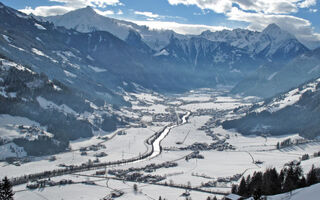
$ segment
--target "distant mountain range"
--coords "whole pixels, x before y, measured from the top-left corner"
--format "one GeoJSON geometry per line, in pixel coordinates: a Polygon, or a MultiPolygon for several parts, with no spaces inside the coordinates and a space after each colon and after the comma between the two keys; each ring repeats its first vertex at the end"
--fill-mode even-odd
{"type": "MultiPolygon", "coordinates": [[[[157,58],[152,61],[154,61],[152,65],[161,67],[166,66],[183,71],[187,74],[195,74],[201,77],[196,79],[191,85],[208,87],[218,84],[234,85],[243,80],[253,80],[253,74],[261,72],[262,66],[267,66],[269,74],[264,76],[269,76],[275,72],[273,68],[279,69],[283,65],[300,55],[309,52],[309,49],[297,40],[295,36],[283,30],[275,24],[271,24],[261,32],[240,29],[217,31],[216,32],[206,31],[199,35],[181,35],[169,30],[152,30],[145,26],[140,26],[131,22],[109,18],[99,15],[90,7],[84,8],[72,11],[63,15],[46,17],[34,17],[41,20],[53,22],[57,26],[62,26],[86,33],[94,31],[107,31],[144,53],[157,58]]],[[[242,92],[240,85],[233,91],[242,92]]],[[[260,95],[258,92],[254,95],[260,95]]],[[[300,82],[291,86],[302,83],[300,82]]]]}
{"type": "MultiPolygon", "coordinates": [[[[270,96],[296,86],[307,80],[315,77],[317,73],[306,73],[313,76],[308,76],[304,73],[296,74],[296,77],[285,76],[286,70],[290,70],[288,64],[296,62],[316,62],[312,52],[302,44],[291,34],[283,30],[275,24],[271,24],[261,32],[257,32],[243,29],[227,30],[214,32],[206,31],[199,35],[182,35],[169,31],[151,30],[144,26],[139,26],[131,22],[109,18],[99,15],[90,7],[79,9],[60,16],[42,17],[28,16],[20,12],[2,5],[0,9],[1,20],[0,27],[0,53],[5,56],[17,62],[28,66],[35,71],[45,73],[48,77],[56,79],[71,87],[78,88],[94,97],[102,98],[112,104],[122,105],[126,104],[119,93],[119,87],[125,90],[133,90],[136,83],[146,88],[161,91],[181,91],[201,87],[214,87],[218,85],[236,85],[233,92],[251,95],[270,96]],[[272,81],[282,74],[288,83],[285,87],[279,87],[275,90],[266,88],[262,93],[259,88],[268,87],[273,88],[272,81]]],[[[313,70],[318,71],[312,63],[307,71],[313,70]]]]}

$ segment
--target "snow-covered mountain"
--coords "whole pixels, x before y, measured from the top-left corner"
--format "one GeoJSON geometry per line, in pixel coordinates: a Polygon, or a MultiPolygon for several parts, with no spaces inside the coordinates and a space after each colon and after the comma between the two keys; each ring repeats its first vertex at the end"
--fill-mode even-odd
{"type": "Polygon", "coordinates": [[[168,44],[171,35],[175,35],[178,37],[184,37],[170,30],[152,30],[145,26],[140,26],[134,23],[127,21],[115,19],[103,16],[95,12],[90,6],[84,8],[78,9],[67,13],[63,15],[46,17],[36,17],[44,21],[49,21],[53,23],[58,26],[63,26],[67,28],[72,28],[80,32],[86,33],[97,30],[102,31],[107,31],[118,37],[123,40],[126,40],[131,30],[137,32],[141,35],[144,42],[154,49],[159,49],[168,44]]]}
{"type": "Polygon", "coordinates": [[[224,122],[223,125],[226,128],[234,128],[244,134],[258,134],[265,133],[275,135],[295,133],[298,133],[302,136],[310,138],[314,138],[319,136],[320,126],[320,114],[320,78],[317,78],[298,87],[254,105],[247,111],[245,116],[239,119],[224,122]]]}
{"type": "Polygon", "coordinates": [[[171,62],[180,64],[190,68],[194,72],[198,73],[211,74],[213,79],[215,79],[217,84],[231,84],[237,82],[246,74],[256,69],[256,63],[260,61],[253,59],[248,52],[240,48],[235,47],[226,42],[212,41],[199,37],[193,37],[189,39],[179,39],[175,37],[172,37],[169,44],[158,53],[154,55],[162,58],[171,60],[171,62]]]}
{"type": "Polygon", "coordinates": [[[295,36],[281,29],[278,25],[274,24],[270,24],[261,32],[252,31],[244,29],[225,30],[221,31],[214,32],[208,31],[203,32],[199,37],[202,37],[212,41],[221,41],[226,42],[235,47],[241,48],[246,50],[256,56],[279,60],[288,58],[292,58],[309,50],[297,40],[295,36]]]}
{"type": "Polygon", "coordinates": [[[68,147],[69,141],[80,138],[91,137],[95,131],[101,132],[113,131],[118,124],[120,124],[112,110],[98,108],[100,107],[93,102],[99,103],[95,99],[73,88],[71,88],[56,80],[49,79],[45,74],[39,74],[27,67],[9,60],[0,54],[0,105],[0,128],[1,132],[0,137],[0,144],[1,148],[10,149],[12,153],[5,153],[0,155],[0,161],[9,157],[18,157],[28,155],[32,155],[36,156],[50,154],[63,151],[68,147]],[[109,127],[102,126],[105,123],[109,123],[109,127]],[[99,114],[95,113],[99,109],[99,114]]]}

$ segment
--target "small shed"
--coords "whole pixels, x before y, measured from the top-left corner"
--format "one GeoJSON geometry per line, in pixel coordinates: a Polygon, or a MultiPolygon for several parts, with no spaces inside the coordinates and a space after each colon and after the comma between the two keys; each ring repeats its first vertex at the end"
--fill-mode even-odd
{"type": "Polygon", "coordinates": [[[236,194],[230,194],[226,196],[222,199],[227,200],[244,200],[245,198],[236,194]]]}

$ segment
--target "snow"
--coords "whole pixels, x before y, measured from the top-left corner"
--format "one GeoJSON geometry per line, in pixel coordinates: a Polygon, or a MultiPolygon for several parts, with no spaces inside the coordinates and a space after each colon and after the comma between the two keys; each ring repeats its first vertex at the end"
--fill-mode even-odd
{"type": "Polygon", "coordinates": [[[311,186],[295,190],[291,192],[277,195],[269,196],[268,195],[268,200],[307,200],[314,200],[319,198],[320,192],[320,183],[312,185],[311,186]]]}
{"type": "Polygon", "coordinates": [[[9,44],[9,46],[10,46],[17,49],[21,51],[25,51],[25,50],[12,44],[9,44]]]}
{"type": "Polygon", "coordinates": [[[94,61],[94,59],[89,55],[88,54],[86,58],[92,61],[94,61]]]}
{"type": "Polygon", "coordinates": [[[0,90],[0,95],[6,98],[8,98],[7,92],[5,91],[5,87],[2,87],[1,85],[0,90]]]}
{"type": "Polygon", "coordinates": [[[37,23],[35,23],[36,28],[40,30],[48,30],[46,28],[41,25],[37,23]]]}
{"type": "Polygon", "coordinates": [[[274,77],[275,76],[276,76],[278,72],[275,72],[271,74],[267,79],[269,81],[273,79],[274,77]]]}
{"type": "Polygon", "coordinates": [[[32,48],[31,51],[35,54],[40,56],[45,57],[49,59],[53,62],[58,63],[58,61],[45,54],[41,51],[35,48],[32,48]]]}
{"type": "Polygon", "coordinates": [[[40,126],[40,124],[27,118],[23,117],[7,115],[8,114],[1,114],[0,117],[0,138],[5,139],[3,140],[9,141],[13,140],[15,138],[24,138],[29,140],[33,140],[37,138],[39,134],[44,134],[48,136],[48,137],[52,137],[52,134],[46,132],[46,127],[44,127],[40,126]],[[28,129],[32,128],[37,131],[23,131],[18,127],[23,126],[24,129],[28,129]]]}
{"type": "Polygon", "coordinates": [[[37,40],[42,43],[44,42],[38,37],[36,37],[36,41],[37,40]]]}
{"type": "Polygon", "coordinates": [[[17,14],[15,15],[21,18],[27,19],[30,17],[24,14],[22,14],[18,12],[14,13],[17,14]]]}
{"type": "MultiPolygon", "coordinates": [[[[60,186],[48,187],[42,189],[30,190],[23,190],[26,188],[18,187],[15,194],[15,199],[20,200],[34,200],[53,199],[72,199],[77,200],[84,199],[97,200],[102,199],[111,193],[114,190],[111,188],[118,188],[125,193],[122,196],[115,199],[122,200],[129,200],[127,199],[141,200],[158,199],[160,195],[164,199],[174,199],[181,200],[186,199],[180,195],[186,191],[182,189],[161,186],[142,183],[137,183],[138,188],[138,192],[135,193],[133,190],[133,182],[124,182],[110,179],[108,182],[103,178],[92,178],[76,176],[64,176],[60,178],[62,179],[57,179],[57,181],[63,179],[73,179],[77,182],[86,181],[88,180],[93,181],[97,184],[95,185],[88,185],[80,183],[76,184],[60,186]]],[[[203,193],[195,191],[191,191],[189,196],[193,199],[205,199],[209,196],[213,197],[214,196],[207,193],[203,193]]],[[[221,200],[222,196],[216,196],[221,200]]]]}
{"type": "Polygon", "coordinates": [[[57,91],[62,91],[62,90],[59,86],[55,85],[53,85],[53,89],[57,91]]]}
{"type": "Polygon", "coordinates": [[[154,54],[154,56],[168,56],[169,54],[167,50],[164,49],[159,52],[154,54]]]}
{"type": "Polygon", "coordinates": [[[90,65],[88,65],[89,68],[98,73],[102,72],[106,72],[108,70],[104,69],[90,65]]]}
{"type": "Polygon", "coordinates": [[[294,104],[298,102],[299,101],[301,96],[307,91],[315,92],[317,84],[320,83],[320,78],[313,82],[306,84],[308,85],[303,86],[302,90],[301,90],[298,88],[292,90],[278,98],[273,99],[271,102],[267,104],[262,104],[264,105],[260,107],[255,110],[253,111],[258,113],[264,111],[275,112],[280,110],[286,107],[294,104]]]}
{"type": "Polygon", "coordinates": [[[37,122],[36,122],[24,117],[14,116],[9,115],[5,114],[0,114],[0,126],[4,127],[2,126],[16,125],[14,124],[19,125],[35,126],[39,126],[41,125],[37,122]]]}
{"type": "MultiPolygon", "coordinates": [[[[90,160],[94,160],[96,153],[106,152],[108,156],[99,158],[100,162],[104,162],[136,157],[152,149],[145,143],[155,132],[161,130],[170,123],[152,123],[152,115],[158,113],[167,114],[169,110],[184,114],[190,110],[194,111],[199,108],[208,109],[216,109],[223,112],[223,116],[204,114],[199,116],[194,113],[190,116],[187,123],[173,127],[160,138],[163,149],[161,154],[152,158],[113,167],[115,169],[128,169],[132,167],[141,167],[154,163],[158,164],[169,161],[177,163],[178,167],[166,168],[161,168],[149,173],[143,172],[144,174],[159,175],[167,177],[162,182],[170,183],[171,179],[175,184],[186,184],[190,182],[192,186],[215,191],[230,192],[231,183],[219,183],[217,187],[203,188],[202,183],[241,174],[247,175],[257,171],[263,171],[269,167],[276,167],[279,171],[287,161],[298,160],[304,154],[318,152],[320,147],[320,142],[313,142],[302,145],[285,148],[279,150],[275,149],[277,143],[289,138],[293,140],[302,138],[297,134],[264,137],[254,135],[244,136],[233,130],[225,130],[220,126],[214,126],[210,128],[219,139],[224,139],[236,149],[220,151],[212,150],[199,152],[205,159],[195,159],[185,160],[185,156],[192,152],[189,150],[167,149],[187,146],[196,142],[210,143],[215,140],[206,134],[204,130],[198,129],[214,117],[222,121],[237,115],[230,109],[240,105],[249,105],[254,98],[246,98],[222,95],[222,91],[196,90],[182,95],[162,96],[156,93],[141,92],[133,93],[125,93],[125,98],[132,103],[137,110],[124,107],[119,111],[111,111],[123,116],[129,116],[139,121],[111,133],[99,132],[93,138],[83,138],[70,142],[71,151],[54,155],[58,159],[49,163],[49,156],[37,157],[31,162],[17,166],[1,163],[0,176],[6,175],[11,177],[48,170],[59,169],[58,165],[63,163],[69,165],[79,165],[90,160]],[[87,151],[87,155],[81,157],[79,148],[100,144],[106,147],[95,151],[87,151]],[[148,127],[133,127],[137,124],[144,123],[148,127]],[[117,131],[124,131],[126,135],[118,135],[117,131]],[[254,164],[258,160],[263,161],[263,164],[254,164]],[[179,146],[175,143],[185,140],[179,146]]],[[[137,183],[140,192],[135,194],[132,189],[134,182],[126,182],[114,180],[109,180],[107,189],[105,178],[91,178],[80,176],[95,174],[96,170],[84,171],[78,175],[67,175],[60,177],[53,177],[54,181],[65,178],[80,182],[84,180],[91,180],[98,184],[93,186],[80,184],[53,187],[49,187],[39,190],[25,190],[25,185],[14,187],[16,199],[35,199],[39,198],[80,199],[101,199],[110,193],[112,188],[119,189],[125,192],[123,196],[116,199],[158,199],[160,195],[164,198],[171,199],[185,199],[180,196],[186,190],[154,185],[137,183]]],[[[320,157],[312,158],[301,162],[304,172],[308,172],[313,164],[320,166],[320,157]]],[[[102,111],[98,111],[95,105],[95,113],[84,113],[79,116],[91,120],[101,115],[102,111]]],[[[212,194],[190,191],[192,199],[205,199],[212,194]]],[[[39,96],[37,100],[55,107],[57,105],[39,96]]]]}
{"type": "Polygon", "coordinates": [[[6,35],[2,35],[5,40],[9,43],[11,43],[11,39],[7,36],[6,35]]]}
{"type": "Polygon", "coordinates": [[[4,160],[4,159],[12,157],[16,157],[20,158],[25,156],[28,154],[24,151],[23,147],[20,147],[15,144],[11,142],[3,145],[0,145],[0,160],[4,160]]]}
{"type": "Polygon", "coordinates": [[[35,48],[30,49],[32,50],[32,52],[40,56],[47,57],[49,56],[46,55],[41,51],[35,48]]]}
{"type": "Polygon", "coordinates": [[[17,98],[17,93],[15,92],[6,93],[8,94],[8,97],[13,98],[17,98]]]}
{"type": "Polygon", "coordinates": [[[78,76],[66,70],[63,70],[65,74],[67,77],[75,78],[78,76]]]}
{"type": "Polygon", "coordinates": [[[1,45],[1,49],[6,52],[9,53],[11,52],[4,47],[2,46],[1,45]]]}
{"type": "Polygon", "coordinates": [[[0,65],[0,68],[7,71],[11,68],[13,67],[17,69],[18,70],[23,71],[27,71],[31,73],[35,73],[33,72],[29,69],[23,66],[13,62],[3,59],[0,58],[0,62],[2,62],[2,65],[0,65]]]}
{"type": "Polygon", "coordinates": [[[242,105],[244,105],[239,102],[238,103],[234,102],[218,102],[220,103],[212,102],[208,102],[204,103],[196,103],[188,104],[180,106],[180,108],[192,111],[193,112],[195,112],[200,109],[209,109],[224,110],[237,108],[238,106],[242,105]]]}
{"type": "Polygon", "coordinates": [[[36,98],[41,107],[45,109],[54,109],[59,111],[60,112],[64,112],[62,113],[76,115],[77,113],[72,109],[68,106],[64,104],[60,105],[55,104],[54,102],[47,100],[44,98],[40,96],[39,96],[36,98]]]}
{"type": "Polygon", "coordinates": [[[162,143],[163,147],[168,147],[166,148],[175,147],[185,147],[191,145],[196,142],[206,142],[211,141],[211,137],[207,136],[205,132],[203,131],[197,130],[211,117],[207,116],[197,116],[195,117],[190,117],[189,122],[189,123],[182,125],[171,130],[170,134],[166,137],[162,143]],[[183,143],[178,146],[177,146],[176,142],[180,142],[183,143]]]}

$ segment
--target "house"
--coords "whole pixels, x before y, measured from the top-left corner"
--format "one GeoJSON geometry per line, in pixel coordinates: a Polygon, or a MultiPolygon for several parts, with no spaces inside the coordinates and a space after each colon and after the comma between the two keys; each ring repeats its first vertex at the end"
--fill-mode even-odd
{"type": "Polygon", "coordinates": [[[230,194],[226,196],[222,199],[227,200],[244,200],[245,198],[236,194],[230,194]]]}

